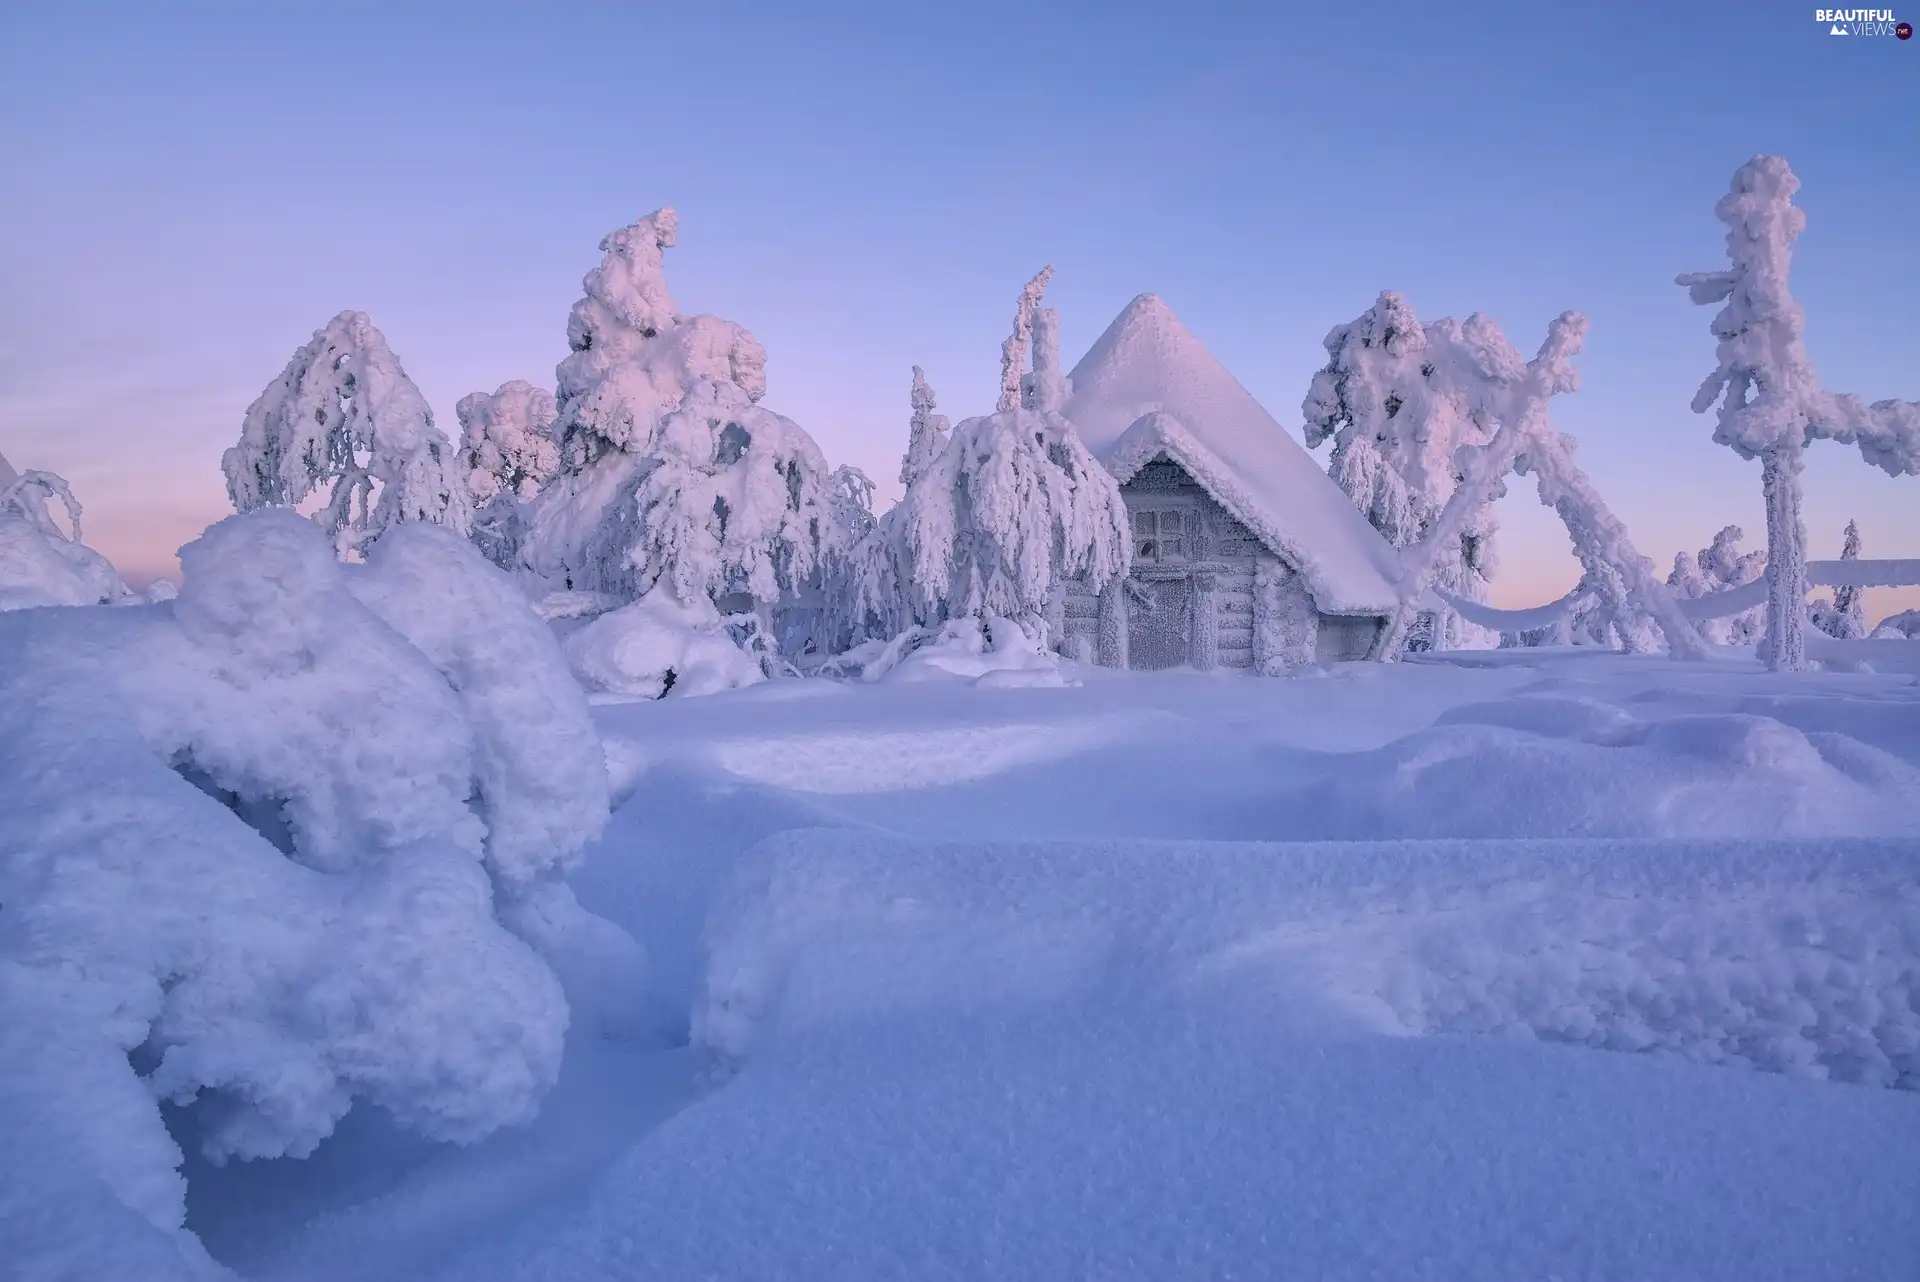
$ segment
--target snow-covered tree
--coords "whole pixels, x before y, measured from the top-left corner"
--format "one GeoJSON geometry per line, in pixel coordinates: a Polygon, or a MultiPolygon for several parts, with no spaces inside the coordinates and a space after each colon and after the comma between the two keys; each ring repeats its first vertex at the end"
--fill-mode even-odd
{"type": "MultiPolygon", "coordinates": [[[[1403,548],[1416,544],[1463,479],[1458,460],[1464,447],[1485,445],[1492,437],[1492,424],[1468,403],[1467,393],[1445,353],[1460,343],[1460,323],[1449,318],[1424,327],[1402,295],[1389,291],[1355,321],[1335,327],[1324,340],[1329,362],[1315,376],[1302,406],[1308,447],[1334,441],[1328,473],[1390,544],[1403,548]]],[[[1457,552],[1441,557],[1436,583],[1457,597],[1485,603],[1496,567],[1494,503],[1505,491],[1499,486],[1480,507],[1464,516],[1457,552]]],[[[1420,615],[1409,628],[1409,649],[1468,648],[1492,644],[1494,635],[1449,611],[1420,615]]]]}
{"type": "Polygon", "coordinates": [[[1487,445],[1462,447],[1457,457],[1463,478],[1417,543],[1403,552],[1402,604],[1375,647],[1376,659],[1397,656],[1410,626],[1438,581],[1441,565],[1455,555],[1471,517],[1499,493],[1509,472],[1536,477],[1539,498],[1561,517],[1606,624],[1631,649],[1644,645],[1656,628],[1675,657],[1697,658],[1705,654],[1701,641],[1646,558],[1639,554],[1623,524],[1612,514],[1573,458],[1574,442],[1551,425],[1546,408],[1551,397],[1578,389],[1578,373],[1571,360],[1582,347],[1589,322],[1578,312],[1564,312],[1550,324],[1547,338],[1534,360],[1525,361],[1492,320],[1477,312],[1451,332],[1444,346],[1430,350],[1430,360],[1444,368],[1443,383],[1459,388],[1467,411],[1497,428],[1487,445]]]}
{"type": "MultiPolygon", "coordinates": [[[[1033,369],[1022,378],[1022,407],[1042,413],[1060,411],[1070,394],[1070,382],[1062,368],[1060,352],[1058,315],[1055,309],[1037,307],[1040,295],[1035,293],[1027,310],[1030,317],[1033,369]]],[[[1034,281],[1042,286],[1051,276],[1052,268],[1048,266],[1034,281]]],[[[1027,295],[1023,294],[1023,304],[1027,303],[1027,295]]]]}
{"type": "MultiPolygon", "coordinates": [[[[1824,633],[1840,639],[1860,639],[1868,635],[1864,612],[1864,589],[1853,585],[1842,585],[1835,588],[1831,598],[1817,598],[1810,612],[1810,621],[1824,633]]],[[[1856,521],[1849,520],[1844,533],[1841,561],[1858,560],[1861,548],[1861,541],[1856,521]]]]}
{"type": "Polygon", "coordinates": [[[571,353],[558,367],[554,434],[560,448],[560,472],[526,508],[525,564],[534,571],[567,586],[632,600],[664,583],[685,602],[744,594],[762,621],[778,601],[801,590],[816,572],[830,519],[827,466],[814,442],[796,424],[756,404],[766,389],[764,349],[744,328],[712,316],[681,316],[662,275],[663,252],[677,239],[677,216],[664,208],[602,239],[603,260],[583,280],[584,297],[572,308],[567,329],[571,353]]]}
{"type": "Polygon", "coordinates": [[[559,469],[559,454],[552,432],[556,411],[553,395],[522,380],[511,380],[492,393],[476,392],[462,398],[455,409],[463,431],[461,460],[467,470],[468,490],[475,504],[484,505],[503,493],[522,500],[531,500],[559,469]]]}
{"type": "Polygon", "coordinates": [[[470,527],[471,505],[452,447],[434,424],[431,410],[378,329],[363,312],[346,311],[318,330],[247,410],[239,443],[225,452],[222,463],[232,503],[242,513],[266,506],[295,506],[325,488],[327,501],[313,519],[332,537],[339,556],[362,550],[394,523],[420,521],[446,525],[465,535],[470,527]]]}
{"type": "Polygon", "coordinates": [[[1771,669],[1791,672],[1807,665],[1802,625],[1806,597],[1806,534],[1801,514],[1804,449],[1811,440],[1824,438],[1857,445],[1866,461],[1893,475],[1920,473],[1920,404],[1887,400],[1868,406],[1854,397],[1824,392],[1803,344],[1805,314],[1787,287],[1793,244],[1805,226],[1805,214],[1791,202],[1800,184],[1784,158],[1760,155],[1740,167],[1714,212],[1727,227],[1728,270],[1683,274],[1675,279],[1698,305],[1725,303],[1710,325],[1718,343],[1716,369],[1704,380],[1692,404],[1697,414],[1719,406],[1714,440],[1761,464],[1768,523],[1767,662],[1771,669]]]}
{"type": "MultiPolygon", "coordinates": [[[[828,647],[834,653],[868,639],[891,639],[918,623],[904,585],[910,573],[902,530],[906,515],[904,502],[872,520],[858,538],[830,552],[825,589],[828,647]]],[[[908,444],[899,476],[909,493],[949,446],[952,428],[946,416],[935,413],[936,395],[920,366],[912,366],[908,444]]],[[[852,524],[836,519],[836,529],[850,529],[852,524]]]]}
{"type": "MultiPolygon", "coordinates": [[[[1666,583],[1682,599],[1698,599],[1754,581],[1765,573],[1766,553],[1760,550],[1742,552],[1739,546],[1745,532],[1737,525],[1728,525],[1719,531],[1708,546],[1697,554],[1678,552],[1666,583]]],[[[1699,627],[1704,640],[1721,645],[1750,645],[1763,635],[1764,606],[1757,606],[1752,610],[1703,622],[1699,627]]]]}
{"type": "Polygon", "coordinates": [[[511,380],[492,393],[476,392],[461,398],[455,409],[462,428],[461,465],[465,469],[468,494],[473,506],[472,537],[489,559],[507,569],[517,564],[521,535],[520,505],[534,498],[559,470],[559,450],[552,431],[557,412],[552,394],[521,380],[511,380]]]}
{"type": "Polygon", "coordinates": [[[810,437],[792,421],[750,403],[736,384],[701,380],[657,428],[646,471],[632,495],[636,527],[628,555],[639,595],[664,582],[684,601],[744,592],[759,607],[771,607],[785,595],[798,591],[816,569],[831,512],[826,461],[810,437]]]}
{"type": "MultiPolygon", "coordinates": [[[[1041,272],[1021,293],[1013,335],[1003,347],[1002,410],[956,425],[947,446],[916,480],[884,526],[892,545],[875,549],[875,566],[896,563],[905,613],[912,622],[931,627],[955,618],[1005,617],[1029,635],[1045,636],[1045,620],[1056,589],[1068,579],[1083,579],[1094,592],[1129,569],[1131,548],[1127,513],[1116,483],[1057,409],[1026,408],[1019,403],[1024,361],[1019,350],[1038,334],[1057,334],[1053,317],[1035,314],[1051,270],[1041,272]]],[[[1036,403],[1050,400],[1054,392],[1040,389],[1036,403]]]]}
{"type": "Polygon", "coordinates": [[[850,547],[856,544],[874,528],[876,521],[872,508],[872,497],[876,483],[860,469],[849,464],[835,468],[829,479],[830,519],[833,546],[850,547]]]}
{"type": "Polygon", "coordinates": [[[1025,286],[1017,302],[1013,330],[1002,346],[1001,390],[996,409],[999,413],[1021,408],[1025,400],[1027,362],[1032,344],[1033,319],[1035,311],[1053,272],[1051,265],[1042,268],[1025,286]]]}
{"type": "Polygon", "coordinates": [[[934,390],[927,382],[922,368],[917,365],[912,367],[913,379],[911,398],[912,414],[908,448],[902,462],[899,479],[903,486],[910,486],[926,469],[945,446],[951,429],[947,416],[935,413],[936,401],[934,390]]]}
{"type": "Polygon", "coordinates": [[[8,466],[0,472],[0,506],[0,610],[51,605],[95,605],[132,599],[108,559],[83,543],[81,521],[83,509],[63,477],[36,469],[16,476],[8,466]],[[57,499],[68,522],[64,529],[50,508],[57,499]]]}

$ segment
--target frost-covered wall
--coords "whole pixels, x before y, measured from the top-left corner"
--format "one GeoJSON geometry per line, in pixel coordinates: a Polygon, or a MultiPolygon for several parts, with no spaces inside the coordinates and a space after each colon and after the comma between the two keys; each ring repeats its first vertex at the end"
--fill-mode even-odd
{"type": "Polygon", "coordinates": [[[1082,653],[1107,666],[1146,670],[1180,666],[1250,669],[1277,676],[1309,662],[1364,659],[1380,624],[1378,617],[1347,618],[1322,614],[1314,605],[1303,577],[1193,479],[1179,463],[1163,456],[1141,468],[1121,487],[1133,539],[1133,568],[1128,578],[1097,597],[1078,584],[1068,587],[1062,608],[1067,653],[1082,653]]]}

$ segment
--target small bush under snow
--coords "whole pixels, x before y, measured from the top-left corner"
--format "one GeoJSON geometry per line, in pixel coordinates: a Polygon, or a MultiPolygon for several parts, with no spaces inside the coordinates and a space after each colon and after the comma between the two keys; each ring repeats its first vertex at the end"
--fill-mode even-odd
{"type": "Polygon", "coordinates": [[[82,542],[80,521],[82,509],[65,481],[52,473],[31,471],[0,483],[0,610],[56,605],[72,606],[110,603],[129,595],[108,560],[82,542]],[[56,498],[63,504],[68,526],[63,530],[49,508],[56,498]]]}
{"type": "Polygon", "coordinates": [[[600,616],[566,638],[566,657],[576,677],[591,691],[644,698],[709,694],[753,684],[764,679],[760,663],[736,645],[720,615],[704,597],[689,606],[662,586],[631,604],[600,616]]]}
{"type": "Polygon", "coordinates": [[[984,687],[1037,687],[1079,684],[1063,676],[1062,661],[1015,621],[995,615],[982,619],[963,617],[934,628],[914,627],[889,640],[865,642],[822,667],[823,675],[859,675],[863,681],[963,681],[984,687]]]}

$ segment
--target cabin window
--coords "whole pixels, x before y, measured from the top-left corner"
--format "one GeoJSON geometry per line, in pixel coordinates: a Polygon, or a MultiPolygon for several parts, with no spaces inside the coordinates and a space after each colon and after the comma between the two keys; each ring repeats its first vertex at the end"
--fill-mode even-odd
{"type": "Polygon", "coordinates": [[[1179,510],[1164,509],[1160,510],[1136,510],[1132,515],[1136,560],[1148,562],[1181,561],[1188,557],[1188,535],[1186,513],[1179,510]]]}

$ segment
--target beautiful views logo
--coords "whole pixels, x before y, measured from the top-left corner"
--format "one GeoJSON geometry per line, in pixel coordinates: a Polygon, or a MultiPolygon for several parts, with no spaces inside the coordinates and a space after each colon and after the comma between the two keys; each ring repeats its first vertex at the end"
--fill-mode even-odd
{"type": "Polygon", "coordinates": [[[1835,36],[1892,36],[1901,40],[1910,39],[1914,30],[1909,22],[1895,20],[1891,9],[1820,9],[1815,12],[1816,22],[1829,27],[1829,34],[1835,36]]]}

